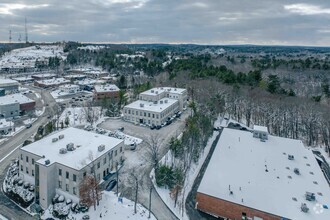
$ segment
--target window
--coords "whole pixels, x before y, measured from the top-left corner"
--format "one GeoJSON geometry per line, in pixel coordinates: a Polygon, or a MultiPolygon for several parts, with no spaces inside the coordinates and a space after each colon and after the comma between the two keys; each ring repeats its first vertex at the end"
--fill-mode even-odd
{"type": "Polygon", "coordinates": [[[70,185],[66,184],[66,191],[69,191],[69,186],[70,185]]]}
{"type": "Polygon", "coordinates": [[[120,147],[120,152],[122,152],[122,147],[120,147]]]}
{"type": "Polygon", "coordinates": [[[97,174],[97,180],[100,181],[100,174],[97,174]]]}
{"type": "Polygon", "coordinates": [[[26,173],[29,174],[28,167],[26,167],[26,173]]]}
{"type": "Polygon", "coordinates": [[[59,176],[62,176],[62,171],[63,170],[59,169],[59,176]]]}
{"type": "Polygon", "coordinates": [[[136,115],[138,115],[138,111],[136,111],[136,115]]]}
{"type": "Polygon", "coordinates": [[[148,113],[148,117],[150,117],[150,113],[148,113]]]}
{"type": "Polygon", "coordinates": [[[117,156],[117,150],[115,150],[115,156],[117,156]]]}
{"type": "Polygon", "coordinates": [[[146,112],[144,112],[144,116],[146,117],[146,112]]]}
{"type": "Polygon", "coordinates": [[[32,160],[32,165],[34,165],[34,161],[35,162],[33,158],[32,160]]]}
{"type": "Polygon", "coordinates": [[[26,158],[26,162],[29,162],[29,159],[27,155],[26,158]]]}
{"type": "Polygon", "coordinates": [[[69,172],[66,172],[66,178],[69,179],[69,172]]]}
{"type": "Polygon", "coordinates": [[[62,188],[62,181],[58,181],[58,187],[61,188],[62,188]]]}
{"type": "Polygon", "coordinates": [[[21,160],[23,160],[23,155],[21,153],[21,160]]]}
{"type": "Polygon", "coordinates": [[[76,176],[77,175],[73,174],[73,181],[76,182],[76,176]]]}
{"type": "Polygon", "coordinates": [[[130,110],[128,110],[128,114],[130,114],[130,110]]]}
{"type": "Polygon", "coordinates": [[[156,115],[152,114],[152,117],[155,118],[155,116],[156,115]]]}
{"type": "Polygon", "coordinates": [[[106,164],[106,157],[104,157],[103,162],[103,164],[106,164]]]}
{"type": "Polygon", "coordinates": [[[21,171],[23,171],[23,165],[21,165],[21,171]]]}
{"type": "Polygon", "coordinates": [[[101,168],[100,167],[100,162],[98,162],[97,165],[97,169],[101,168]]]}
{"type": "Polygon", "coordinates": [[[32,176],[34,176],[34,170],[30,171],[32,172],[32,176]]]}
{"type": "Polygon", "coordinates": [[[76,195],[76,187],[73,187],[73,194],[76,195]]]}
{"type": "Polygon", "coordinates": [[[83,175],[84,178],[86,176],[86,172],[84,172],[83,175]]]}

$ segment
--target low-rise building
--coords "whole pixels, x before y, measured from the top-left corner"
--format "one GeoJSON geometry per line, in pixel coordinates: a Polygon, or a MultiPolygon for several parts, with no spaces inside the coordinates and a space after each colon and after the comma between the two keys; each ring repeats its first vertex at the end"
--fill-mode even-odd
{"type": "Polygon", "coordinates": [[[78,92],[80,89],[81,88],[77,85],[68,84],[64,85],[59,86],[59,90],[62,92],[67,93],[73,93],[73,94],[78,92]]]}
{"type": "Polygon", "coordinates": [[[35,80],[45,80],[55,78],[57,75],[53,73],[44,73],[40,74],[36,74],[31,76],[31,78],[33,78],[35,80]]]}
{"type": "Polygon", "coordinates": [[[0,79],[0,88],[6,89],[5,90],[6,94],[10,93],[14,93],[18,91],[19,85],[19,84],[16,80],[6,79],[0,79]]]}
{"type": "Polygon", "coordinates": [[[25,113],[25,112],[34,110],[35,106],[35,101],[19,93],[15,93],[17,94],[13,94],[0,97],[0,118],[6,118],[18,116],[25,113]]]}
{"type": "Polygon", "coordinates": [[[19,149],[19,175],[23,180],[35,185],[36,192],[36,201],[43,209],[47,209],[56,194],[62,194],[76,202],[79,202],[79,184],[87,174],[92,174],[99,181],[113,170],[124,158],[124,144],[123,140],[118,139],[71,127],[54,133],[38,141],[19,149]]]}
{"type": "Polygon", "coordinates": [[[158,126],[164,124],[173,117],[177,113],[184,110],[187,104],[187,89],[164,87],[159,88],[154,88],[144,92],[139,95],[139,100],[125,106],[124,109],[124,120],[129,121],[136,124],[142,124],[153,125],[158,126]]]}
{"type": "Polygon", "coordinates": [[[104,99],[118,99],[119,97],[119,92],[120,90],[116,85],[112,84],[107,84],[103,85],[95,85],[94,88],[94,100],[98,101],[104,99]]]}
{"type": "Polygon", "coordinates": [[[251,132],[225,128],[223,131],[207,167],[196,194],[196,208],[201,211],[220,218],[231,219],[277,220],[288,219],[311,220],[309,219],[326,220],[330,219],[330,211],[323,207],[329,207],[330,201],[330,191],[329,186],[321,169],[314,156],[312,151],[304,147],[302,141],[279,137],[269,135],[265,127],[256,127],[261,136],[251,132]],[[263,138],[266,131],[268,139],[263,138]]]}
{"type": "Polygon", "coordinates": [[[71,83],[70,80],[69,80],[62,78],[52,78],[54,79],[49,79],[36,81],[35,80],[34,85],[39,87],[46,88],[50,88],[57,87],[61,85],[69,84],[71,83]]]}

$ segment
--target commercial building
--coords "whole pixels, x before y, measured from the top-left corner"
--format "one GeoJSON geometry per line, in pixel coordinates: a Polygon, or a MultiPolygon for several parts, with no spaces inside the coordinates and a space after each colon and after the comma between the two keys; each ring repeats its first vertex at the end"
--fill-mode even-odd
{"type": "Polygon", "coordinates": [[[230,129],[225,128],[222,133],[197,191],[196,198],[196,208],[211,215],[227,219],[279,220],[288,219],[311,220],[326,220],[330,219],[330,212],[327,208],[330,204],[330,191],[329,186],[311,150],[305,148],[300,140],[296,140],[278,137],[267,134],[268,139],[265,139],[263,135],[253,135],[256,133],[262,134],[268,130],[264,127],[254,127],[260,129],[253,132],[230,129]]]}
{"type": "Polygon", "coordinates": [[[35,80],[43,80],[55,78],[57,75],[52,73],[45,73],[41,74],[36,74],[31,76],[31,78],[33,78],[35,80]]]}
{"type": "Polygon", "coordinates": [[[34,85],[37,86],[44,88],[48,88],[57,87],[61,85],[69,84],[71,83],[70,80],[69,80],[62,78],[52,78],[54,79],[49,79],[36,81],[35,80],[34,85]]]}
{"type": "Polygon", "coordinates": [[[23,180],[35,185],[36,192],[36,200],[42,208],[46,209],[51,203],[53,197],[57,194],[64,195],[77,203],[79,200],[79,184],[87,174],[95,175],[96,179],[99,181],[113,170],[115,169],[116,165],[122,161],[124,156],[124,144],[123,140],[118,139],[71,127],[54,133],[38,141],[19,149],[19,175],[23,180]]]}
{"type": "Polygon", "coordinates": [[[119,92],[120,90],[116,85],[112,84],[107,84],[103,85],[95,85],[94,88],[94,100],[98,101],[104,99],[118,99],[119,97],[119,92]]]}
{"type": "Polygon", "coordinates": [[[6,79],[0,79],[0,88],[6,89],[5,90],[6,94],[10,93],[14,93],[18,91],[19,85],[19,84],[16,80],[6,79]]]}
{"type": "Polygon", "coordinates": [[[80,89],[81,88],[77,85],[68,84],[64,85],[59,86],[59,90],[62,92],[66,93],[70,93],[72,94],[77,93],[80,89]]]}
{"type": "Polygon", "coordinates": [[[17,94],[13,94],[0,97],[0,118],[6,118],[18,116],[25,113],[25,112],[34,110],[35,106],[35,101],[19,93],[15,93],[17,94]]]}
{"type": "Polygon", "coordinates": [[[164,124],[177,113],[184,110],[187,104],[187,89],[164,87],[154,88],[144,92],[139,95],[139,100],[136,101],[124,107],[124,120],[129,121],[136,124],[142,124],[153,125],[158,126],[164,124]]]}

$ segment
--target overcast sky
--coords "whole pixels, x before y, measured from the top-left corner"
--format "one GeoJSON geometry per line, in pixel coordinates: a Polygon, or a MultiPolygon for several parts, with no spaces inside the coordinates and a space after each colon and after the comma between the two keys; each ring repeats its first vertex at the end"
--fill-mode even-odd
{"type": "Polygon", "coordinates": [[[9,36],[9,30],[12,30],[12,41],[17,41],[20,33],[24,37],[24,19],[27,18],[28,37],[30,41],[42,42],[67,41],[125,43],[185,43],[208,44],[220,44],[307,45],[330,46],[330,0],[305,0],[299,1],[283,0],[147,0],[5,0],[0,0],[0,41],[8,42],[9,36]]]}

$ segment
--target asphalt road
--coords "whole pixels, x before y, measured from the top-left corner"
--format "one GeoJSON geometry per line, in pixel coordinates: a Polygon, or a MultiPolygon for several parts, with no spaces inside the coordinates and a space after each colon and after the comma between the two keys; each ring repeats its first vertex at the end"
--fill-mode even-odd
{"type": "MultiPolygon", "coordinates": [[[[39,126],[46,124],[49,120],[47,118],[48,114],[55,114],[58,107],[55,101],[48,91],[43,90],[41,93],[41,98],[44,102],[45,105],[48,104],[46,108],[45,113],[36,120],[33,124],[31,128],[25,129],[15,135],[15,136],[11,137],[6,141],[0,145],[0,160],[3,158],[24,142],[26,140],[36,133],[39,126]]],[[[32,217],[23,211],[10,200],[5,196],[1,189],[0,198],[0,214],[4,216],[9,219],[22,219],[26,220],[33,219],[32,217]]],[[[12,160],[18,157],[18,149],[17,149],[0,163],[0,182],[2,185],[8,166],[12,160]]],[[[30,89],[35,91],[40,92],[40,89],[36,89],[32,87],[30,89]]],[[[37,104],[42,105],[38,100],[37,104]]]]}

